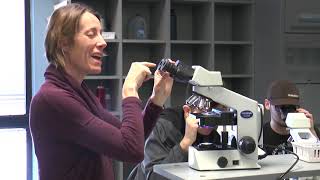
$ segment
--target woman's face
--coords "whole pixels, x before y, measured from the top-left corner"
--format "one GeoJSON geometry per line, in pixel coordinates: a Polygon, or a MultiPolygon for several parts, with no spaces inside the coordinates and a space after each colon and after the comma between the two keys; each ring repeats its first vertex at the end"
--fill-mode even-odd
{"type": "Polygon", "coordinates": [[[103,55],[103,50],[107,45],[102,36],[101,35],[101,26],[100,22],[97,17],[90,13],[85,12],[80,19],[79,26],[79,32],[76,33],[74,39],[74,44],[68,48],[67,53],[68,58],[66,58],[66,66],[67,70],[71,71],[71,73],[80,78],[85,78],[83,77],[89,74],[97,74],[101,72],[102,59],[103,55]]]}

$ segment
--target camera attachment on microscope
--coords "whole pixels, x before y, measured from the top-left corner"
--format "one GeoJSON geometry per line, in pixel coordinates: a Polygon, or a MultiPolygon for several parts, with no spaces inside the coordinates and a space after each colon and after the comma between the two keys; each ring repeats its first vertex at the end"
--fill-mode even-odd
{"type": "Polygon", "coordinates": [[[175,80],[176,81],[185,83],[192,79],[194,73],[194,69],[192,67],[185,64],[178,60],[174,63],[171,62],[170,59],[163,59],[158,63],[157,68],[158,70],[166,72],[169,72],[171,77],[173,77],[175,80]]]}

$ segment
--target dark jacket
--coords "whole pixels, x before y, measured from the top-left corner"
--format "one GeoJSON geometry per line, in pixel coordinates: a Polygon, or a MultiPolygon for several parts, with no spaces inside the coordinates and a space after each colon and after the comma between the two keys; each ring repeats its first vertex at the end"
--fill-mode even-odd
{"type": "MultiPolygon", "coordinates": [[[[165,179],[153,172],[153,165],[158,164],[184,162],[188,161],[188,154],[182,150],[180,146],[180,142],[183,138],[185,130],[185,121],[183,112],[183,108],[180,106],[175,108],[168,108],[163,111],[160,115],[155,127],[147,140],[145,144],[144,159],[142,163],[138,164],[132,173],[129,179],[142,180],[148,179],[152,180],[159,179],[165,179]]],[[[193,144],[197,144],[200,142],[220,142],[220,136],[216,131],[212,131],[212,133],[208,136],[197,135],[197,141],[193,144]]]]}
{"type": "Polygon", "coordinates": [[[129,97],[123,100],[122,104],[123,116],[122,122],[104,109],[94,95],[84,83],[78,85],[74,79],[62,70],[50,65],[45,72],[45,82],[32,100],[30,110],[30,124],[32,136],[39,165],[39,174],[41,180],[100,180],[114,179],[112,163],[112,159],[131,162],[140,162],[143,158],[143,151],[144,141],[151,131],[162,108],[149,102],[144,111],[142,113],[141,101],[134,97],[129,97]]]}
{"type": "MultiPolygon", "coordinates": [[[[279,134],[272,129],[270,124],[270,120],[269,122],[265,123],[263,127],[263,140],[264,148],[266,152],[268,155],[287,154],[287,151],[293,151],[292,145],[291,144],[288,140],[290,136],[290,134],[286,135],[283,135],[279,134]]],[[[317,137],[320,137],[320,133],[318,128],[316,127],[314,127],[314,129],[317,135],[317,137]]]]}

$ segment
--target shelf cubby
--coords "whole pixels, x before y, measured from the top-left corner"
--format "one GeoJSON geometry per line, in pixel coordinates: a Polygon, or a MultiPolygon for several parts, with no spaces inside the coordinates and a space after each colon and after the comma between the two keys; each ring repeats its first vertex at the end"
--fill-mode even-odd
{"type": "Polygon", "coordinates": [[[122,94],[121,93],[121,88],[119,85],[120,81],[117,79],[98,79],[100,80],[94,79],[85,79],[85,81],[88,86],[92,91],[95,95],[97,87],[101,85],[105,87],[106,91],[106,94],[108,94],[110,98],[111,99],[106,99],[107,107],[107,109],[115,114],[119,114],[121,106],[121,102],[120,102],[122,94]]]}
{"type": "Polygon", "coordinates": [[[212,37],[212,23],[213,19],[212,14],[212,4],[208,1],[173,0],[171,3],[171,12],[174,11],[176,15],[176,22],[177,40],[196,40],[211,41],[212,37]]]}
{"type": "Polygon", "coordinates": [[[211,45],[205,44],[171,44],[171,58],[174,60],[180,60],[187,65],[199,65],[203,67],[208,69],[212,69],[211,66],[211,61],[208,61],[208,59],[211,59],[211,45]]]}
{"type": "MultiPolygon", "coordinates": [[[[154,79],[152,78],[147,81],[143,82],[142,86],[140,87],[138,91],[139,97],[144,105],[145,105],[152,93],[154,83],[154,79]]],[[[123,76],[123,84],[125,81],[126,76],[123,76]]]]}
{"type": "Polygon", "coordinates": [[[216,27],[214,30],[214,37],[215,41],[251,41],[253,37],[253,32],[252,34],[253,28],[253,8],[251,4],[232,1],[232,3],[220,2],[215,3],[214,18],[215,16],[214,23],[214,27],[216,27]]]}
{"type": "Polygon", "coordinates": [[[152,93],[154,81],[155,80],[151,79],[147,81],[143,83],[143,84],[139,90],[138,89],[139,96],[143,103],[145,105],[152,93]]]}
{"type": "Polygon", "coordinates": [[[115,32],[116,34],[116,39],[121,39],[121,27],[119,23],[117,22],[121,21],[120,17],[121,11],[120,0],[110,0],[106,1],[94,0],[87,1],[89,0],[75,0],[74,2],[85,4],[93,8],[93,9],[97,11],[103,20],[103,31],[110,32],[115,32]]]}
{"type": "Polygon", "coordinates": [[[146,25],[145,29],[146,39],[157,40],[161,40],[165,39],[165,30],[166,26],[165,21],[165,17],[160,15],[164,14],[165,9],[165,5],[164,1],[160,0],[153,0],[149,1],[145,0],[123,0],[123,10],[122,19],[123,35],[123,39],[135,39],[131,37],[129,37],[129,27],[128,27],[130,23],[133,19],[137,15],[141,16],[144,20],[146,25]]]}
{"type": "Polygon", "coordinates": [[[120,56],[121,58],[120,49],[120,43],[114,42],[116,43],[112,42],[111,43],[107,43],[107,47],[105,48],[105,52],[106,56],[103,57],[102,62],[102,70],[100,74],[103,75],[107,75],[112,76],[121,75],[122,70],[120,64],[121,66],[120,56]]]}
{"type": "Polygon", "coordinates": [[[239,74],[252,74],[253,72],[253,53],[252,55],[253,50],[251,45],[224,45],[226,44],[218,45],[216,43],[215,48],[215,54],[214,69],[218,71],[221,71],[222,75],[239,74]]]}
{"type": "Polygon", "coordinates": [[[253,91],[253,85],[252,78],[223,78],[223,87],[224,87],[237,93],[250,98],[254,98],[252,97],[253,91]]]}
{"type": "Polygon", "coordinates": [[[150,62],[157,63],[162,59],[165,57],[165,53],[166,47],[165,49],[165,44],[161,44],[155,43],[156,44],[132,43],[124,43],[123,46],[123,63],[123,68],[122,66],[123,71],[123,75],[127,74],[130,68],[132,62],[137,62],[146,61],[150,62]]]}

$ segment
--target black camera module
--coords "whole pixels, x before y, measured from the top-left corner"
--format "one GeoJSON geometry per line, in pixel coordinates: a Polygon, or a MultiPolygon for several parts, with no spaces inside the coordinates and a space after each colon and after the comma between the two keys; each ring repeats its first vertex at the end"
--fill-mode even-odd
{"type": "Polygon", "coordinates": [[[163,59],[158,63],[157,68],[159,70],[165,72],[169,72],[171,77],[173,77],[176,81],[181,82],[187,82],[192,79],[194,73],[194,69],[192,67],[185,64],[184,64],[179,60],[176,61],[175,64],[171,63],[169,59],[163,59]]]}

